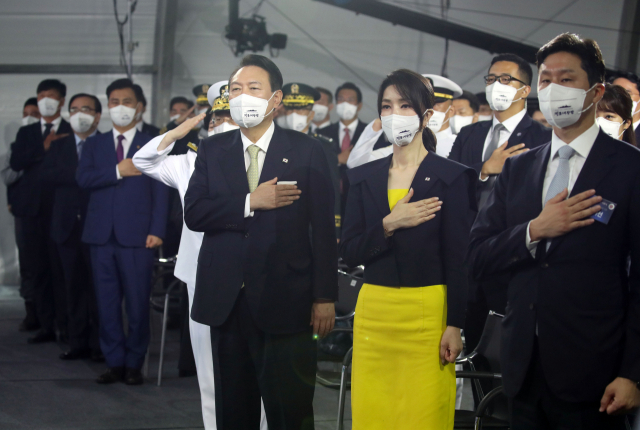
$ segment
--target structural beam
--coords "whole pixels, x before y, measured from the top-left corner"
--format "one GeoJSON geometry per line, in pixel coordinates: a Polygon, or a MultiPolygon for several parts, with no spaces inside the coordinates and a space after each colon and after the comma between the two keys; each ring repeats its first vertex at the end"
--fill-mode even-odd
{"type": "Polygon", "coordinates": [[[375,0],[313,0],[319,2],[338,7],[375,18],[423,32],[431,34],[494,53],[515,53],[530,63],[535,63],[535,55],[539,48],[499,36],[440,19],[395,5],[375,0]]]}
{"type": "Polygon", "coordinates": [[[153,107],[152,112],[152,122],[159,125],[168,122],[168,109],[172,91],[174,52],[175,35],[177,26],[178,5],[178,1],[172,0],[158,0],[157,5],[154,52],[154,67],[157,72],[153,75],[151,101],[153,107]]]}
{"type": "Polygon", "coordinates": [[[640,51],[640,2],[637,0],[624,0],[621,17],[620,29],[616,53],[616,67],[621,70],[635,72],[637,71],[639,51],[640,51]]]}
{"type": "MultiPolygon", "coordinates": [[[[59,65],[47,64],[0,64],[0,74],[126,74],[125,68],[120,65],[73,65],[63,64],[59,65]]],[[[134,66],[133,70],[134,74],[152,74],[156,73],[156,68],[152,65],[144,65],[140,66],[134,66]]]]}

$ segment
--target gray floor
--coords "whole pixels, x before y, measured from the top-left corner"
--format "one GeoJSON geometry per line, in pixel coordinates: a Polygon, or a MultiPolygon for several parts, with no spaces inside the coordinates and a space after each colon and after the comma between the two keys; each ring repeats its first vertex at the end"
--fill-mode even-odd
{"type": "MultiPolygon", "coordinates": [[[[57,358],[67,345],[52,343],[41,345],[27,345],[26,340],[29,334],[17,332],[18,324],[24,316],[24,307],[15,287],[0,287],[0,430],[116,429],[121,430],[155,429],[170,430],[191,430],[203,428],[198,387],[196,378],[177,378],[178,331],[170,331],[166,349],[164,378],[162,387],[156,387],[160,319],[158,315],[153,318],[154,336],[151,347],[150,374],[143,386],[131,387],[121,384],[102,386],[93,382],[105,366],[88,361],[66,362],[57,358]]],[[[335,418],[337,410],[337,392],[318,385],[314,403],[317,430],[335,429],[335,418]]],[[[351,430],[350,404],[347,400],[345,428],[351,430]]]]}

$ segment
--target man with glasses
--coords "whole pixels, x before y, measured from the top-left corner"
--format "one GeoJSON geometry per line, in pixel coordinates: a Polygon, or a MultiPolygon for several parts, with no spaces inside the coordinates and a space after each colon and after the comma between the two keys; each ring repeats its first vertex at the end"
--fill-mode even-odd
{"type": "MultiPolygon", "coordinates": [[[[493,58],[485,81],[486,87],[485,91],[487,100],[493,112],[492,121],[481,121],[464,128],[456,138],[449,158],[474,168],[478,173],[480,179],[477,194],[479,209],[483,206],[492,190],[497,176],[501,173],[506,159],[551,141],[551,130],[534,121],[527,113],[525,107],[526,97],[531,93],[532,70],[530,64],[515,54],[501,54],[493,58]]],[[[478,344],[489,309],[504,315],[507,298],[506,294],[508,278],[497,276],[495,278],[471,287],[465,332],[467,350],[471,351],[478,344]]]]}
{"type": "Polygon", "coordinates": [[[80,242],[88,206],[89,194],[78,186],[75,177],[83,147],[87,139],[98,134],[97,128],[101,118],[102,108],[97,96],[81,93],[73,96],[69,104],[70,122],[73,133],[53,143],[43,164],[42,179],[54,186],[51,237],[56,244],[63,270],[68,321],[69,349],[58,356],[63,360],[75,360],[89,357],[94,361],[105,361],[99,346],[98,329],[98,312],[92,279],[89,246],[80,242]]]}

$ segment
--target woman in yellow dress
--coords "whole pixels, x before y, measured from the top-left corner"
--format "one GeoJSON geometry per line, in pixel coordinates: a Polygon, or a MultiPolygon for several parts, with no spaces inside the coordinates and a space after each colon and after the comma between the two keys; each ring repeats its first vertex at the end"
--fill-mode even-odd
{"type": "Polygon", "coordinates": [[[365,283],[359,295],[355,316],[352,385],[352,420],[354,430],[398,429],[407,430],[452,430],[455,405],[455,360],[463,348],[460,332],[464,324],[467,284],[466,256],[470,229],[476,214],[476,174],[472,169],[439,156],[435,152],[435,137],[427,127],[434,102],[433,88],[425,78],[409,70],[397,70],[387,76],[381,85],[378,96],[378,107],[384,132],[393,146],[393,155],[348,171],[350,185],[340,251],[343,259],[350,266],[365,265],[365,283]]]}

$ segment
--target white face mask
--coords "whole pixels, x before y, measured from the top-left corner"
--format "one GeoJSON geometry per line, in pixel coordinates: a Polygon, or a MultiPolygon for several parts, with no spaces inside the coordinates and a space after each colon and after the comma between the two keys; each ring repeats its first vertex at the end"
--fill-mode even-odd
{"type": "Polygon", "coordinates": [[[478,121],[489,121],[493,119],[493,116],[491,115],[479,115],[478,117],[478,121]]]}
{"type": "Polygon", "coordinates": [[[170,121],[174,121],[178,119],[181,115],[180,114],[176,114],[172,116],[169,117],[170,121]]]}
{"type": "Polygon", "coordinates": [[[55,115],[59,107],[60,101],[49,97],[46,97],[38,101],[38,107],[41,115],[45,117],[49,117],[55,115]]]}
{"type": "Polygon", "coordinates": [[[513,100],[517,92],[525,86],[517,89],[509,85],[505,85],[497,81],[493,83],[485,88],[485,92],[487,100],[492,110],[497,111],[503,111],[509,108],[514,101],[518,101],[522,99],[522,97],[516,100],[513,100]]]}
{"type": "Polygon", "coordinates": [[[458,134],[463,127],[472,124],[473,120],[473,116],[468,116],[454,115],[450,121],[450,125],[454,134],[458,134]]]}
{"type": "Polygon", "coordinates": [[[84,133],[88,131],[92,126],[95,120],[95,117],[82,112],[79,112],[70,117],[70,124],[73,130],[77,133],[84,133]]]}
{"type": "Polygon", "coordinates": [[[305,130],[303,129],[307,127],[309,121],[308,120],[308,116],[299,114],[294,112],[284,117],[286,118],[286,127],[292,130],[299,131],[305,130]]]}
{"type": "Polygon", "coordinates": [[[593,89],[598,84],[596,84],[586,91],[578,88],[572,88],[552,83],[543,89],[538,91],[539,106],[541,111],[550,125],[562,128],[570,126],[576,123],[579,119],[582,113],[589,109],[594,104],[592,103],[584,109],[583,107],[587,93],[593,89]]]}
{"type": "MultiPolygon", "coordinates": [[[[219,125],[214,127],[213,132],[216,134],[221,133],[232,130],[238,129],[240,128],[236,125],[232,125],[227,122],[223,122],[223,123],[219,125]]],[[[213,133],[212,132],[208,132],[211,133],[213,133]]],[[[211,135],[210,133],[209,136],[211,135]]]]}
{"type": "Polygon", "coordinates": [[[25,126],[36,123],[40,121],[41,120],[37,118],[32,116],[27,116],[22,118],[22,125],[25,126]]]}
{"type": "Polygon", "coordinates": [[[341,120],[347,121],[352,120],[355,116],[357,112],[358,106],[354,105],[347,102],[341,102],[336,107],[336,111],[341,120]]]}
{"type": "Polygon", "coordinates": [[[266,111],[269,102],[275,93],[275,91],[268,100],[246,94],[242,94],[234,98],[229,100],[230,108],[230,113],[233,120],[240,126],[246,128],[254,127],[260,124],[266,116],[270,115],[276,108],[272,109],[267,115],[266,111]]]}
{"type": "Polygon", "coordinates": [[[287,128],[287,125],[286,116],[282,115],[276,118],[276,124],[281,127],[283,128],[287,128]]]}
{"type": "Polygon", "coordinates": [[[404,116],[405,115],[390,114],[392,115],[381,116],[382,128],[388,140],[394,143],[399,147],[403,147],[411,143],[420,128],[420,119],[418,115],[404,116]]]}
{"type": "Polygon", "coordinates": [[[109,109],[110,116],[112,121],[116,126],[123,127],[130,125],[133,121],[136,115],[136,109],[122,105],[117,106],[109,109]]]}
{"type": "Polygon", "coordinates": [[[315,112],[314,118],[314,122],[316,122],[320,123],[325,120],[329,111],[328,107],[326,106],[315,103],[312,110],[315,112]]]}
{"type": "Polygon", "coordinates": [[[451,106],[444,112],[434,111],[428,123],[428,128],[435,133],[438,133],[444,124],[450,120],[448,118],[445,122],[445,117],[448,111],[450,110],[451,106]]]}
{"type": "Polygon", "coordinates": [[[620,138],[624,132],[624,129],[621,130],[623,124],[613,121],[608,120],[603,117],[599,117],[595,120],[603,132],[616,139],[620,139],[620,138]]]}

